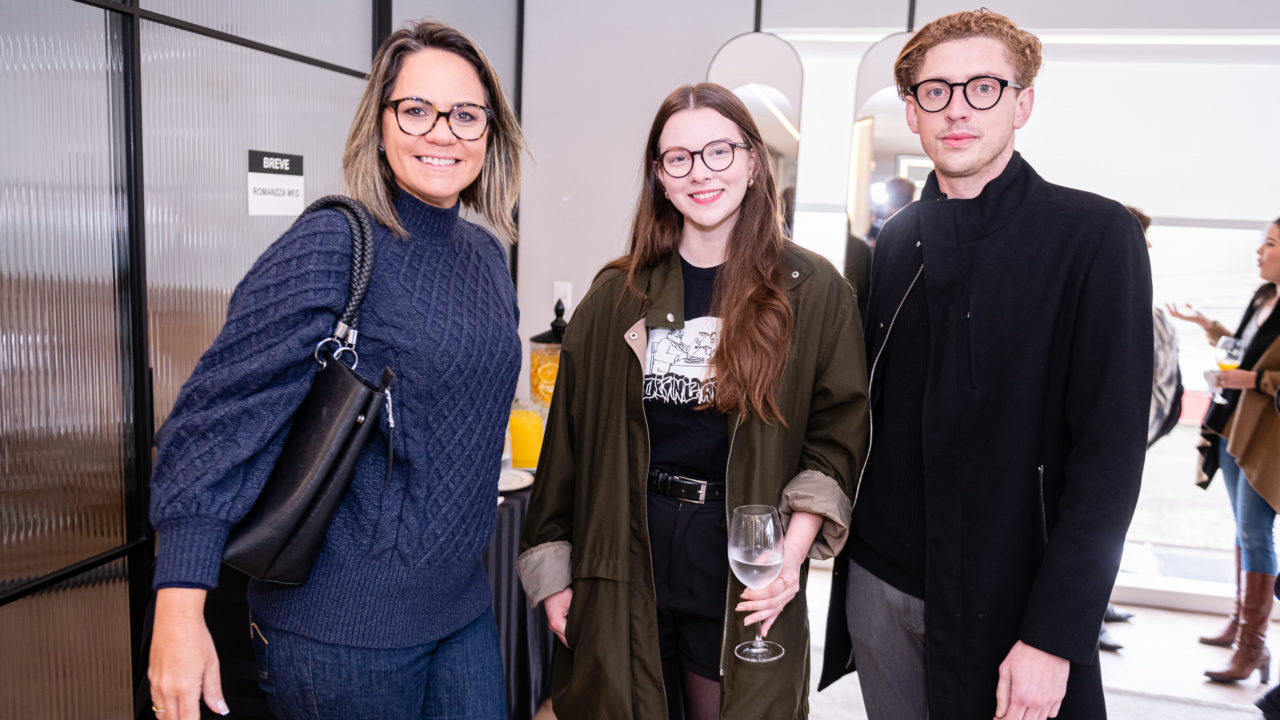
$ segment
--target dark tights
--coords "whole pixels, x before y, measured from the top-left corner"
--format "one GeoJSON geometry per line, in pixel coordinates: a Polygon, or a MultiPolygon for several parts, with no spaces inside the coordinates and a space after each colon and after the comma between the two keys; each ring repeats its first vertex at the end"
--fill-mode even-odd
{"type": "Polygon", "coordinates": [[[684,690],[684,702],[686,714],[686,720],[718,720],[719,716],[720,698],[721,687],[719,682],[705,678],[687,670],[683,670],[684,690]]]}
{"type": "Polygon", "coordinates": [[[671,657],[663,659],[663,672],[667,698],[669,720],[718,720],[720,701],[720,683],[697,674],[683,667],[677,658],[671,657]]]}

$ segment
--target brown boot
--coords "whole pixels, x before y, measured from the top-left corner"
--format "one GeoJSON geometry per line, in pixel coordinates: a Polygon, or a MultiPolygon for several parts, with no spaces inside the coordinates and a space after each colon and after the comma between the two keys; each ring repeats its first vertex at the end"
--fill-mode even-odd
{"type": "Polygon", "coordinates": [[[1248,678],[1256,668],[1260,671],[1262,682],[1269,683],[1270,653],[1265,641],[1273,602],[1276,576],[1269,574],[1245,572],[1242,602],[1235,650],[1227,667],[1219,671],[1206,671],[1205,675],[1215,682],[1234,682],[1248,678]]]}
{"type": "Polygon", "coordinates": [[[1213,636],[1200,636],[1199,642],[1207,645],[1223,647],[1232,647],[1237,633],[1241,601],[1241,547],[1235,546],[1235,570],[1236,592],[1234,609],[1229,617],[1226,627],[1218,634],[1213,636]]]}

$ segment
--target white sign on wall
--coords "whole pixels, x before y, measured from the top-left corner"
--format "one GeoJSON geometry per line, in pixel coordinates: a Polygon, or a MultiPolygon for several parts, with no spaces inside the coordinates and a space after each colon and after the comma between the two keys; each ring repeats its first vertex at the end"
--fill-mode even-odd
{"type": "Polygon", "coordinates": [[[248,150],[248,215],[253,216],[298,216],[305,208],[303,156],[248,150]]]}

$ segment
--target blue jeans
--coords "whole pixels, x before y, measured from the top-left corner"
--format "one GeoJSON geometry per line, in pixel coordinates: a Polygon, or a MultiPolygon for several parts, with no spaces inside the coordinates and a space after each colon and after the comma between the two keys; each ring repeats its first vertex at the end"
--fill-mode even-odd
{"type": "Polygon", "coordinates": [[[1219,456],[1220,468],[1232,507],[1236,526],[1236,545],[1241,548],[1242,567],[1245,571],[1275,575],[1277,571],[1277,560],[1273,537],[1273,526],[1276,512],[1252,487],[1232,456],[1227,452],[1227,440],[1221,438],[1219,456]]]}
{"type": "Polygon", "coordinates": [[[254,622],[250,628],[259,671],[259,685],[268,697],[271,710],[281,720],[504,720],[507,716],[504,673],[495,618],[490,609],[479,618],[446,638],[422,645],[391,649],[363,648],[320,642],[254,622]]]}

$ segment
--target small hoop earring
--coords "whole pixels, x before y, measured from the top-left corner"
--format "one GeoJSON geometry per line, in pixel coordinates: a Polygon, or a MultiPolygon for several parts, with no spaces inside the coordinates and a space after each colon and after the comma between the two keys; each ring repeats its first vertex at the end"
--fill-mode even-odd
{"type": "Polygon", "coordinates": [[[748,181],[748,187],[752,186],[754,181],[754,178],[749,178],[748,181]]]}
{"type": "Polygon", "coordinates": [[[385,150],[383,146],[379,145],[377,148],[378,152],[381,153],[385,154],[385,150]]]}
{"type": "Polygon", "coordinates": [[[669,201],[670,199],[670,197],[669,192],[664,190],[664,195],[669,201]]]}

